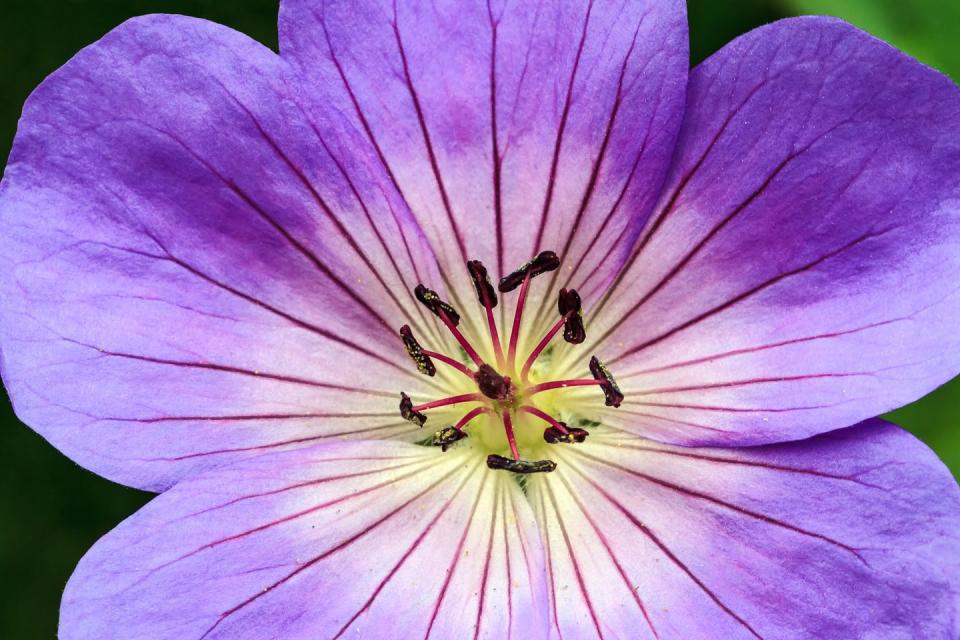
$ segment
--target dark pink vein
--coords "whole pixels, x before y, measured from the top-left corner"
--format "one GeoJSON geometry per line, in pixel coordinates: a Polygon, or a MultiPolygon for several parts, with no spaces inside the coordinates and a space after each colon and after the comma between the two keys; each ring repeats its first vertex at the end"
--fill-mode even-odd
{"type": "Polygon", "coordinates": [[[631,595],[655,638],[660,637],[638,592],[639,587],[634,587],[620,561],[616,556],[608,539],[589,512],[565,476],[560,474],[561,480],[567,489],[567,491],[591,526],[601,544],[615,566],[627,590],[631,595]]]}
{"type": "Polygon", "coordinates": [[[695,498],[705,501],[768,524],[778,527],[828,543],[851,554],[866,566],[870,566],[860,553],[858,549],[823,534],[816,533],[771,516],[750,510],[712,495],[673,483],[663,479],[627,467],[588,453],[580,452],[584,457],[672,491],[688,498],[695,498]]]}
{"type": "Polygon", "coordinates": [[[746,299],[775,285],[788,278],[810,271],[825,262],[849,250],[865,241],[880,236],[888,231],[865,233],[836,249],[827,253],[816,259],[800,266],[772,277],[677,326],[659,335],[631,348],[619,355],[609,360],[608,365],[617,362],[630,355],[634,354],[658,343],[682,331],[732,307],[746,299]]]}
{"type": "Polygon", "coordinates": [[[502,165],[503,159],[500,151],[497,114],[497,81],[496,77],[497,57],[497,42],[499,21],[494,18],[491,4],[491,0],[486,0],[488,18],[490,23],[491,41],[489,73],[490,95],[491,145],[493,191],[494,199],[495,227],[497,246],[497,269],[500,274],[505,274],[504,255],[502,193],[502,165]]]}
{"type": "MultiPolygon", "coordinates": [[[[421,458],[411,461],[396,465],[349,473],[338,474],[304,481],[267,491],[244,495],[226,502],[194,512],[177,519],[178,520],[194,517],[222,509],[248,500],[281,494],[302,488],[315,486],[341,480],[357,478],[389,472],[415,465],[425,465],[428,461],[421,458]]],[[[346,461],[351,462],[368,460],[377,461],[394,461],[398,458],[365,458],[351,457],[349,458],[326,458],[321,461],[325,463],[346,461]]]]}
{"type": "Polygon", "coordinates": [[[531,255],[535,255],[539,250],[547,224],[549,214],[556,183],[560,156],[569,115],[573,100],[573,91],[577,73],[587,38],[589,24],[593,6],[593,0],[589,0],[576,53],[569,78],[562,112],[555,140],[547,186],[544,202],[541,213],[539,226],[531,255]]]}
{"type": "Polygon", "coordinates": [[[666,220],[673,212],[680,197],[684,192],[689,183],[709,156],[735,117],[763,86],[762,82],[756,85],[745,97],[736,108],[732,109],[710,140],[702,154],[688,171],[684,173],[665,204],[648,224],[649,232],[643,235],[630,257],[617,275],[592,313],[597,313],[603,309],[630,269],[639,257],[651,239],[658,231],[666,220]]]}
{"type": "Polygon", "coordinates": [[[771,407],[735,407],[712,405],[689,404],[675,403],[641,402],[628,401],[623,404],[628,406],[632,405],[646,407],[660,407],[739,413],[785,413],[797,411],[803,411],[833,408],[843,403],[838,403],[818,405],[806,405],[770,408],[771,407]]]}
{"type": "MultiPolygon", "coordinates": [[[[501,489],[497,492],[497,496],[494,506],[488,536],[488,541],[484,561],[484,565],[479,592],[479,600],[475,622],[473,640],[478,640],[479,636],[486,598],[486,592],[489,574],[490,562],[492,554],[494,536],[496,529],[496,524],[500,515],[500,503],[503,499],[503,490],[502,485],[498,485],[501,489]]],[[[506,590],[508,594],[511,587],[508,579],[506,590]]],[[[505,530],[505,522],[503,527],[505,530]]]]}
{"type": "MultiPolygon", "coordinates": [[[[354,621],[368,609],[393,577],[417,549],[439,520],[447,511],[454,500],[459,494],[476,471],[477,467],[464,474],[463,479],[456,489],[438,511],[385,577],[380,581],[372,594],[360,609],[344,624],[336,635],[330,640],[336,640],[342,636],[354,621]]],[[[482,487],[477,500],[482,493],[482,487]]]]}
{"type": "Polygon", "coordinates": [[[429,161],[454,238],[458,246],[464,263],[468,258],[464,240],[456,221],[445,184],[442,177],[438,161],[419,96],[413,81],[408,60],[398,25],[397,6],[394,0],[393,7],[393,19],[391,23],[403,69],[404,80],[414,108],[419,126],[424,142],[429,161]]]}
{"type": "Polygon", "coordinates": [[[553,491],[548,483],[544,483],[543,487],[549,495],[557,523],[559,525],[568,555],[572,565],[579,589],[582,595],[598,637],[600,640],[604,640],[604,636],[600,626],[599,619],[591,599],[580,567],[572,546],[567,529],[565,525],[553,491]]]}
{"type": "MultiPolygon", "coordinates": [[[[599,150],[593,161],[590,175],[573,222],[569,227],[566,240],[559,254],[562,259],[566,258],[573,241],[576,232],[579,228],[583,217],[593,197],[602,167],[605,160],[614,129],[624,100],[624,81],[628,66],[634,50],[642,20],[637,25],[630,45],[624,57],[619,73],[615,95],[599,150]]],[[[561,271],[556,269],[551,275],[551,280],[547,290],[552,290],[561,271]]],[[[577,267],[568,273],[568,277],[575,271],[577,267]]],[[[642,154],[638,153],[638,161],[642,154]]],[[[581,260],[587,254],[583,253],[581,260]]]]}
{"type": "Polygon", "coordinates": [[[159,358],[135,354],[107,350],[71,339],[62,338],[66,341],[91,349],[104,356],[124,358],[161,365],[210,370],[246,376],[262,379],[308,386],[313,387],[335,389],[339,391],[384,397],[392,397],[396,394],[384,391],[365,389],[318,381],[305,378],[260,371],[256,371],[240,367],[207,362],[200,362],[159,358]]]}
{"type": "MultiPolygon", "coordinates": [[[[376,530],[381,525],[442,483],[461,467],[457,466],[427,487],[361,531],[335,546],[309,560],[290,573],[266,587],[234,607],[220,614],[215,623],[205,631],[199,640],[203,640],[225,620],[236,613],[318,563],[345,548],[357,540],[376,530]]],[[[356,497],[363,492],[358,492],[338,499],[324,506],[356,497]]],[[[386,484],[395,484],[395,480],[386,484]]],[[[274,526],[274,522],[268,526],[274,526]]],[[[311,510],[316,511],[318,507],[311,510]]]]}
{"type": "Polygon", "coordinates": [[[465,543],[469,533],[473,527],[476,517],[476,513],[482,497],[488,485],[482,482],[463,531],[458,541],[444,580],[443,584],[435,602],[432,614],[423,640],[428,640],[431,634],[441,608],[460,561],[463,556],[465,543]]]}
{"type": "MultiPolygon", "coordinates": [[[[659,420],[671,423],[715,432],[726,433],[730,433],[730,430],[721,429],[687,421],[680,420],[650,413],[625,409],[621,407],[615,414],[624,414],[631,415],[659,420]]],[[[628,405],[633,403],[627,403],[628,405]]]]}
{"type": "Polygon", "coordinates": [[[682,457],[708,462],[760,468],[775,471],[806,475],[828,479],[852,482],[869,488],[887,490],[882,486],[865,482],[855,477],[859,474],[843,475],[834,474],[813,469],[793,467],[789,466],[750,460],[728,458],[672,449],[662,449],[633,443],[633,439],[615,444],[609,443],[601,439],[594,442],[596,445],[612,447],[619,449],[631,449],[653,453],[682,457]]]}
{"type": "Polygon", "coordinates": [[[682,571],[723,611],[757,638],[764,639],[753,628],[753,627],[731,609],[684,563],[645,525],[622,504],[600,485],[575,465],[567,465],[577,473],[619,511],[672,562],[682,571]]]}
{"type": "Polygon", "coordinates": [[[392,332],[391,326],[382,315],[339,277],[310,249],[299,240],[271,214],[256,201],[233,180],[223,175],[211,164],[177,136],[169,132],[160,131],[177,143],[200,164],[223,183],[227,188],[282,237],[292,247],[321,273],[356,303],[361,308],[382,325],[387,331],[392,332]]]}
{"type": "Polygon", "coordinates": [[[787,376],[778,376],[721,382],[692,385],[634,390],[629,390],[628,394],[632,396],[638,396],[718,389],[733,388],[756,385],[822,379],[875,376],[876,372],[846,372],[842,373],[830,373],[806,374],[787,376]]]}
{"type": "Polygon", "coordinates": [[[198,452],[172,457],[148,458],[147,461],[171,461],[175,462],[202,457],[256,451],[263,451],[295,445],[321,441],[340,437],[374,433],[390,429],[403,429],[403,433],[417,431],[408,423],[393,423],[362,429],[339,431],[316,436],[303,437],[253,446],[228,448],[198,452]]]}
{"type": "MultiPolygon", "coordinates": [[[[513,588],[513,580],[511,554],[511,550],[507,528],[507,513],[506,511],[507,501],[512,499],[507,489],[506,485],[501,485],[502,498],[501,505],[501,520],[503,524],[501,531],[503,538],[504,553],[506,573],[506,584],[505,593],[507,601],[507,611],[508,615],[507,630],[507,640],[512,640],[513,636],[513,626],[512,622],[513,618],[513,602],[512,598],[513,588]]],[[[515,526],[519,532],[519,525],[515,519],[515,526]]]]}
{"type": "Polygon", "coordinates": [[[645,369],[618,376],[619,379],[626,379],[631,377],[661,372],[678,368],[717,361],[725,358],[754,353],[790,345],[850,335],[902,321],[910,320],[910,316],[905,316],[869,324],[851,329],[825,333],[780,341],[763,345],[732,350],[711,355],[652,368],[645,369]]]}
{"type": "Polygon", "coordinates": [[[254,306],[264,310],[283,319],[300,328],[364,354],[405,373],[410,374],[409,369],[401,366],[386,358],[381,354],[360,345],[328,330],[294,316],[256,297],[246,293],[214,278],[185,261],[174,256],[157,237],[144,229],[145,234],[150,238],[165,255],[159,255],[135,249],[109,245],[103,245],[115,250],[136,255],[147,258],[169,262],[178,266],[198,278],[254,306]]]}

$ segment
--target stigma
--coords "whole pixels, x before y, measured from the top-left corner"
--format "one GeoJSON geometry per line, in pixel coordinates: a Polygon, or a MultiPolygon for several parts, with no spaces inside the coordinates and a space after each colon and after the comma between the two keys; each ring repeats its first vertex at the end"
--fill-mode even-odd
{"type": "Polygon", "coordinates": [[[486,443],[493,441],[490,433],[478,431],[475,420],[487,417],[485,429],[495,428],[502,436],[497,442],[505,442],[502,453],[490,449],[487,456],[487,467],[519,474],[552,472],[557,463],[549,459],[527,459],[522,456],[520,442],[530,443],[529,422],[541,425],[537,441],[548,446],[583,443],[589,434],[585,429],[569,426],[539,404],[539,394],[593,386],[602,391],[606,407],[619,407],[624,397],[610,370],[594,354],[589,360],[590,377],[531,382],[531,370],[559,333],[565,342],[576,346],[586,340],[580,294],[574,289],[560,288],[557,300],[558,319],[525,358],[518,358],[518,351],[524,310],[533,278],[560,268],[560,260],[553,251],[543,251],[514,271],[502,276],[495,289],[484,266],[479,260],[468,261],[466,267],[485,317],[493,358],[487,361],[459,329],[461,313],[434,291],[419,283],[414,290],[415,298],[443,324],[472,363],[423,347],[407,324],[399,328],[399,335],[417,370],[423,375],[436,376],[438,363],[450,367],[468,379],[463,393],[417,404],[405,393],[401,392],[400,415],[422,428],[428,419],[427,411],[463,405],[465,411],[455,423],[446,425],[435,432],[431,443],[445,451],[473,435],[486,443]],[[503,295],[514,291],[518,296],[511,330],[502,342],[493,311],[503,295]],[[518,439],[518,420],[522,416],[528,423],[518,439]]]}

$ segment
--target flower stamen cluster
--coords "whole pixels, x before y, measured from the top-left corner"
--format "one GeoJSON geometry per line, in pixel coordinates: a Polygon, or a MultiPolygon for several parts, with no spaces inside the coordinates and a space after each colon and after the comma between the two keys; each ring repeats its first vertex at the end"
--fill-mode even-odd
{"type": "Polygon", "coordinates": [[[544,251],[500,280],[495,291],[482,262],[475,260],[467,262],[467,268],[486,316],[495,362],[486,362],[458,328],[461,315],[434,291],[421,284],[414,289],[415,297],[444,324],[476,367],[472,368],[450,356],[424,348],[417,340],[408,325],[400,327],[400,335],[408,353],[422,375],[434,376],[437,370],[433,360],[446,364],[468,377],[476,384],[477,392],[456,395],[415,405],[405,393],[401,392],[400,412],[402,417],[422,427],[427,419],[425,411],[458,404],[478,404],[455,423],[436,432],[432,442],[444,451],[469,436],[464,428],[477,417],[487,415],[499,417],[510,452],[510,457],[492,453],[487,458],[487,467],[519,473],[551,472],[557,467],[553,460],[526,460],[521,457],[514,426],[518,414],[530,415],[546,424],[542,440],[548,444],[582,443],[589,434],[586,430],[569,426],[532,403],[533,396],[547,391],[582,386],[599,386],[604,393],[606,406],[618,407],[623,399],[623,395],[608,368],[594,355],[589,362],[592,378],[553,380],[531,384],[530,370],[559,332],[569,344],[580,344],[587,338],[582,317],[582,300],[575,289],[561,289],[558,296],[559,320],[551,327],[523,361],[518,374],[517,357],[523,313],[533,277],[558,269],[561,261],[553,251],[544,251]],[[493,311],[499,302],[498,295],[520,289],[506,355],[503,349],[493,311]]]}

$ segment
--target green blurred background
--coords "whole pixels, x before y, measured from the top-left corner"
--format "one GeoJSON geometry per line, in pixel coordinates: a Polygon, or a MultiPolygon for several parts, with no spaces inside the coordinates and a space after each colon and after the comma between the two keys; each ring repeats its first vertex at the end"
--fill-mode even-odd
{"type": "MultiPolygon", "coordinates": [[[[0,471],[0,640],[50,639],[55,637],[60,593],[71,571],[85,550],[98,538],[149,499],[150,495],[112,484],[76,466],[15,419],[5,395],[0,397],[0,451],[4,455],[0,471]]],[[[276,0],[0,0],[0,81],[4,86],[0,99],[0,157],[7,157],[23,101],[37,84],[79,50],[128,17],[152,12],[181,13],[224,23],[276,48],[276,0]]],[[[735,2],[689,0],[692,56],[696,63],[742,32],[776,19],[802,13],[833,14],[847,19],[960,80],[960,57],[955,48],[960,35],[960,3],[955,0],[739,0],[735,2]]],[[[960,478],[960,378],[920,401],[893,414],[891,419],[911,430],[930,445],[960,478]]]]}

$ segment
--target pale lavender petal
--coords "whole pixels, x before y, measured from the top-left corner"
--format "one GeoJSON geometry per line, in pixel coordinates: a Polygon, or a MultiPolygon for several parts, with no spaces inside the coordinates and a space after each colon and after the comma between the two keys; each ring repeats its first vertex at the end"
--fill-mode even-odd
{"type": "Polygon", "coordinates": [[[175,16],[149,16],[126,23],[81,53],[45,81],[28,100],[0,192],[0,282],[5,383],[20,417],[79,463],[112,479],[143,488],[162,489],[189,473],[241,456],[336,435],[387,436],[411,434],[411,425],[396,417],[397,391],[437,390],[436,382],[417,374],[394,332],[403,321],[424,328],[424,312],[409,292],[434,259],[404,205],[380,185],[387,181],[355,141],[358,133],[334,114],[300,108],[304,85],[278,56],[245,36],[212,23],[175,16]]]}
{"type": "Polygon", "coordinates": [[[593,307],[587,347],[604,357],[627,396],[620,422],[639,434],[679,444],[753,444],[791,440],[856,423],[919,398],[960,372],[960,111],[960,90],[948,79],[845,23],[828,18],[799,18],[763,27],[733,42],[694,71],[677,159],[659,207],[608,299],[593,307]]]}
{"type": "Polygon", "coordinates": [[[655,201],[669,161],[682,112],[688,64],[685,7],[677,0],[645,0],[616,3],[482,0],[403,1],[398,2],[282,0],[280,18],[281,54],[313,80],[315,88],[364,126],[403,195],[420,221],[464,300],[470,302],[463,266],[466,259],[482,259],[497,277],[515,269],[542,248],[556,250],[573,270],[561,273],[578,284],[590,278],[597,283],[615,272],[623,253],[655,201]]]}
{"type": "Polygon", "coordinates": [[[544,532],[553,601],[550,614],[565,638],[758,638],[775,639],[924,638],[950,640],[960,631],[960,490],[944,465],[922,443],[894,425],[876,420],[797,443],[738,449],[676,448],[626,435],[599,437],[570,449],[557,450],[558,471],[530,482],[531,495],[544,532]]]}
{"type": "Polygon", "coordinates": [[[544,639],[547,635],[546,600],[542,554],[533,515],[519,487],[507,474],[488,471],[481,456],[458,449],[442,454],[439,450],[386,441],[327,444],[250,459],[185,481],[159,497],[98,542],[83,559],[67,586],[61,613],[61,640],[265,639],[366,638],[411,637],[450,640],[464,638],[544,639]]]}

